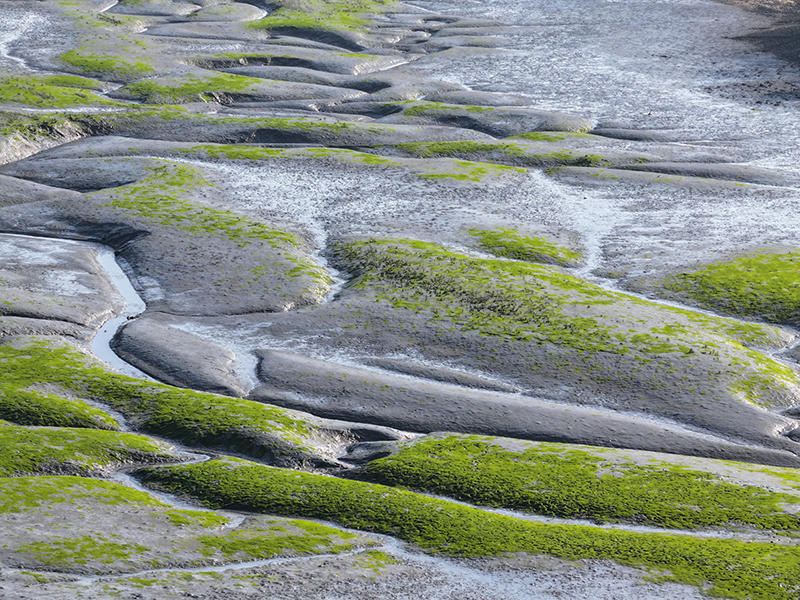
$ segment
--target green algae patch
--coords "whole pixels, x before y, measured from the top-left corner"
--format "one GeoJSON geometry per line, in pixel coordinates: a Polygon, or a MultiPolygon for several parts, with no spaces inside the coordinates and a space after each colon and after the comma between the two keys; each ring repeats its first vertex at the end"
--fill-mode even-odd
{"type": "Polygon", "coordinates": [[[666,352],[686,353],[689,349],[652,335],[642,334],[620,337],[594,317],[572,317],[560,309],[569,304],[591,306],[611,305],[629,298],[583,281],[549,266],[519,262],[475,258],[449,251],[436,244],[397,239],[372,240],[339,245],[338,252],[357,278],[352,285],[363,288],[374,284],[379,290],[378,296],[398,308],[430,311],[435,316],[448,317],[465,328],[476,330],[485,335],[496,335],[512,339],[537,340],[589,351],[608,351],[623,354],[631,353],[631,344],[651,353],[666,352]]]}
{"type": "Polygon", "coordinates": [[[8,343],[0,346],[0,359],[6,372],[3,385],[7,390],[24,389],[33,385],[48,385],[69,395],[75,395],[110,406],[124,415],[136,429],[184,442],[233,450],[258,458],[290,462],[317,461],[308,442],[318,427],[296,417],[292,412],[255,402],[176,388],[112,373],[79,352],[66,346],[35,340],[16,346],[8,343]]]}
{"type": "Polygon", "coordinates": [[[369,550],[359,554],[358,558],[354,562],[355,567],[371,571],[377,575],[382,574],[390,565],[402,563],[397,559],[385,552],[376,550],[369,550]]]}
{"type": "Polygon", "coordinates": [[[59,59],[66,64],[88,74],[119,76],[142,76],[154,72],[154,68],[145,61],[133,61],[128,58],[106,54],[99,54],[83,49],[75,49],[59,55],[59,59]]]}
{"type": "Polygon", "coordinates": [[[94,500],[101,504],[116,506],[125,505],[137,505],[155,507],[168,507],[166,505],[149,494],[113,482],[74,476],[64,476],[54,477],[39,476],[35,477],[20,477],[0,478],[0,514],[24,512],[28,510],[41,508],[53,504],[71,504],[78,500],[87,499],[94,500]]]}
{"type": "Polygon", "coordinates": [[[69,75],[56,75],[40,78],[47,84],[70,88],[86,90],[103,90],[103,84],[96,80],[84,77],[69,75]]]}
{"type": "Polygon", "coordinates": [[[0,78],[0,102],[47,108],[63,108],[75,106],[124,106],[120,103],[115,102],[99,96],[92,91],[97,89],[96,83],[91,80],[76,77],[68,79],[64,76],[46,77],[11,77],[7,76],[0,78]]]}
{"type": "Polygon", "coordinates": [[[525,236],[514,230],[501,228],[494,230],[473,228],[468,231],[478,242],[481,247],[496,256],[530,262],[551,263],[563,266],[574,266],[580,263],[583,257],[577,252],[551,242],[544,238],[525,236]]]}
{"type": "MultiPolygon", "coordinates": [[[[434,116],[438,113],[446,113],[453,112],[460,113],[464,112],[480,114],[494,111],[494,107],[488,107],[468,105],[452,105],[444,103],[425,101],[419,102],[411,102],[409,107],[404,110],[404,115],[413,117],[426,116],[434,116]]],[[[402,102],[397,105],[408,105],[409,103],[402,102]]]]}
{"type": "Polygon", "coordinates": [[[306,158],[315,159],[329,159],[337,161],[377,166],[403,167],[401,163],[382,156],[345,149],[333,148],[291,148],[287,149],[240,145],[204,144],[185,149],[181,149],[180,152],[190,154],[204,154],[210,158],[230,160],[253,160],[300,159],[306,158]]]}
{"type": "Polygon", "coordinates": [[[22,546],[18,551],[24,553],[29,553],[42,564],[48,566],[57,565],[61,566],[84,565],[91,561],[109,564],[130,559],[135,554],[141,554],[147,552],[149,548],[139,544],[121,543],[113,539],[115,536],[104,537],[99,535],[85,536],[65,538],[58,536],[54,536],[46,542],[35,542],[22,546]]]}
{"type": "Polygon", "coordinates": [[[10,421],[19,425],[111,429],[118,429],[119,425],[112,416],[82,401],[65,398],[52,394],[16,388],[3,382],[0,386],[0,418],[10,421]]]}
{"type": "MultiPolygon", "coordinates": [[[[542,154],[533,152],[525,145],[511,142],[497,143],[463,141],[453,142],[403,143],[394,145],[391,147],[416,158],[430,158],[449,157],[512,165],[532,167],[581,166],[592,167],[612,164],[605,157],[598,155],[564,150],[542,154]]],[[[405,114],[427,115],[429,110],[412,112],[410,108],[405,114]]]]}
{"type": "Polygon", "coordinates": [[[204,545],[199,551],[206,556],[212,556],[219,553],[227,559],[265,559],[281,556],[290,556],[326,553],[338,553],[352,549],[352,544],[348,542],[358,535],[315,523],[297,520],[285,522],[280,522],[268,527],[251,527],[245,530],[232,532],[225,535],[201,536],[196,539],[204,545]]]}
{"type": "Polygon", "coordinates": [[[248,23],[249,27],[261,29],[299,29],[360,31],[366,28],[368,24],[367,15],[383,12],[395,0],[279,0],[273,3],[278,8],[267,16],[257,21],[248,23]]]}
{"type": "Polygon", "coordinates": [[[86,429],[46,428],[32,428],[4,425],[0,421],[0,447],[8,449],[0,455],[0,477],[24,474],[32,474],[52,472],[72,472],[78,474],[91,474],[120,464],[142,462],[163,462],[176,459],[162,444],[141,435],[86,429]]]}
{"type": "Polygon", "coordinates": [[[432,166],[425,169],[433,172],[422,173],[417,176],[423,179],[437,180],[448,179],[472,182],[482,182],[488,177],[499,177],[516,174],[527,173],[526,169],[522,168],[490,163],[485,163],[457,160],[452,161],[444,165],[444,171],[432,166]]]}
{"type": "Polygon", "coordinates": [[[329,520],[348,527],[390,535],[415,544],[427,551],[466,557],[491,556],[517,552],[549,555],[566,560],[609,559],[621,564],[658,571],[660,581],[671,581],[706,587],[706,592],[718,597],[778,600],[794,598],[800,589],[800,548],[765,543],[611,531],[582,526],[533,523],[385,486],[272,468],[235,459],[222,459],[196,465],[145,469],[140,472],[147,483],[174,492],[186,493],[215,508],[224,507],[329,520]]]}
{"type": "Polygon", "coordinates": [[[800,251],[777,254],[759,254],[744,256],[731,261],[711,264],[697,271],[673,275],[665,281],[664,288],[689,297],[705,308],[738,316],[756,318],[775,323],[796,323],[800,314],[800,251]]]}
{"type": "Polygon", "coordinates": [[[265,85],[264,80],[233,74],[219,74],[207,77],[163,78],[156,80],[145,80],[127,85],[121,90],[127,94],[138,100],[153,104],[176,104],[195,101],[215,102],[226,96],[245,93],[252,88],[265,85]]]}
{"type": "Polygon", "coordinates": [[[32,115],[6,111],[0,111],[0,135],[7,137],[15,134],[27,139],[37,139],[52,135],[61,130],[75,127],[68,117],[48,115],[32,115]]]}
{"type": "MultiPolygon", "coordinates": [[[[339,246],[339,253],[358,277],[353,284],[360,287],[377,284],[379,297],[396,307],[418,311],[428,310],[436,317],[448,318],[468,330],[476,330],[485,335],[531,340],[536,339],[590,350],[615,344],[614,340],[596,320],[587,318],[570,319],[560,316],[559,309],[564,300],[547,291],[540,279],[558,276],[543,266],[495,260],[475,259],[447,251],[435,244],[402,240],[371,240],[339,246]]],[[[605,300],[606,296],[598,293],[594,300],[605,300]]]]}
{"type": "Polygon", "coordinates": [[[210,158],[234,160],[267,160],[285,156],[287,151],[283,149],[238,145],[227,145],[205,144],[203,145],[198,145],[188,149],[182,149],[181,152],[192,154],[204,154],[210,158]]]}
{"type": "Polygon", "coordinates": [[[528,141],[541,142],[560,142],[565,140],[569,136],[588,136],[588,134],[574,133],[564,133],[560,132],[556,133],[538,132],[531,132],[512,136],[507,139],[520,139],[528,141]]]}
{"type": "Polygon", "coordinates": [[[182,527],[218,528],[229,523],[229,518],[206,511],[178,509],[173,509],[164,513],[171,524],[182,527]]]}
{"type": "Polygon", "coordinates": [[[398,453],[369,463],[364,469],[364,477],[373,482],[443,495],[476,504],[522,510],[551,517],[591,519],[595,521],[643,523],[662,527],[690,529],[744,525],[761,529],[796,532],[800,527],[800,516],[784,512],[783,505],[800,505],[800,496],[770,492],[760,487],[735,485],[707,472],[665,463],[639,465],[630,461],[609,460],[601,450],[550,443],[537,443],[520,452],[511,451],[487,438],[452,436],[442,439],[431,439],[402,446],[398,453]]]}

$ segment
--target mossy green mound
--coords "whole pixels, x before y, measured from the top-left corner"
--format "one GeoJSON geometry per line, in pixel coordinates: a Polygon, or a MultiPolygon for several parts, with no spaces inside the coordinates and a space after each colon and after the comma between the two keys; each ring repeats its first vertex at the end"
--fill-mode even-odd
{"type": "Polygon", "coordinates": [[[190,234],[214,236],[232,242],[239,248],[261,244],[276,252],[274,257],[265,257],[264,262],[251,270],[246,281],[230,281],[223,278],[216,283],[245,286],[254,284],[263,278],[275,279],[275,290],[281,290],[281,282],[296,280],[307,284],[301,293],[307,303],[326,294],[332,281],[327,271],[308,258],[300,238],[294,234],[275,229],[233,213],[199,205],[187,199],[189,193],[200,188],[212,186],[197,169],[176,162],[161,160],[148,167],[148,176],[135,183],[119,187],[109,192],[99,192],[109,199],[104,206],[119,210],[139,219],[190,234]]]}
{"type": "Polygon", "coordinates": [[[358,277],[353,284],[358,288],[377,287],[378,297],[399,308],[431,312],[433,317],[450,319],[462,328],[476,330],[482,334],[529,341],[536,340],[574,347],[580,350],[612,350],[619,343],[619,352],[629,352],[627,348],[613,338],[597,320],[589,318],[569,318],[559,310],[565,299],[547,289],[546,283],[552,283],[565,290],[572,288],[587,292],[586,303],[613,302],[613,295],[544,266],[507,261],[476,259],[448,251],[436,244],[403,240],[370,240],[339,246],[339,252],[348,266],[358,277]]]}
{"type": "Polygon", "coordinates": [[[361,31],[367,26],[368,22],[365,16],[369,13],[378,13],[383,11],[388,5],[393,4],[395,0],[279,0],[273,4],[278,8],[261,20],[248,24],[252,27],[262,29],[279,29],[284,28],[299,29],[361,31]]]}
{"type": "Polygon", "coordinates": [[[38,115],[31,115],[5,111],[0,111],[0,134],[3,136],[10,136],[16,134],[20,134],[26,139],[37,139],[43,136],[51,135],[61,129],[76,127],[76,125],[70,121],[70,115],[59,115],[55,116],[47,115],[42,116],[38,115]]]}
{"type": "Polygon", "coordinates": [[[77,537],[70,537],[54,536],[46,542],[33,542],[20,547],[19,552],[28,553],[43,565],[50,567],[82,565],[95,561],[104,564],[110,564],[129,560],[136,555],[140,555],[148,551],[148,547],[140,544],[119,542],[113,536],[91,535],[84,535],[77,537]]]}
{"type": "Polygon", "coordinates": [[[59,59],[68,65],[80,70],[81,72],[103,76],[119,77],[134,76],[142,76],[154,71],[153,67],[145,61],[133,61],[122,56],[114,56],[106,53],[100,54],[84,48],[69,51],[60,55],[59,59]]]}
{"type": "Polygon", "coordinates": [[[133,462],[161,462],[177,459],[164,445],[146,437],[134,434],[85,429],[16,427],[0,421],[0,446],[8,450],[0,455],[0,477],[45,472],[72,472],[78,474],[86,474],[102,471],[104,467],[133,462]]]}
{"type": "Polygon", "coordinates": [[[118,429],[118,423],[112,416],[78,399],[65,398],[48,392],[26,389],[38,383],[35,377],[26,377],[23,382],[9,377],[9,373],[4,373],[3,380],[0,384],[0,418],[21,425],[63,427],[76,427],[106,429],[118,429]]]}
{"type": "Polygon", "coordinates": [[[145,80],[127,85],[121,91],[140,101],[156,104],[178,104],[193,101],[216,101],[227,95],[244,93],[252,88],[265,85],[263,80],[232,74],[216,74],[204,77],[167,78],[156,80],[145,80]]]}
{"type": "Polygon", "coordinates": [[[739,316],[763,319],[775,323],[797,323],[800,315],[800,252],[790,252],[779,254],[758,254],[741,257],[731,261],[712,264],[697,271],[677,274],[668,278],[664,284],[665,288],[689,297],[705,308],[739,316]]]}
{"type": "Polygon", "coordinates": [[[645,523],[663,527],[691,529],[741,524],[764,529],[795,531],[800,529],[800,517],[784,512],[783,505],[800,505],[800,496],[772,493],[760,487],[735,485],[706,472],[666,463],[639,465],[631,461],[609,460],[600,449],[545,443],[530,444],[528,449],[520,452],[509,451],[489,438],[452,436],[442,439],[431,439],[402,446],[397,454],[368,463],[363,476],[374,482],[444,495],[472,503],[523,510],[547,516],[567,518],[586,518],[598,521],[645,523]]]}
{"type": "Polygon", "coordinates": [[[0,478],[0,514],[9,513],[20,513],[47,507],[54,504],[70,504],[78,500],[91,498],[99,503],[115,506],[119,505],[168,506],[151,495],[113,482],[74,476],[62,476],[58,477],[20,477],[0,478]]]}
{"type": "MultiPolygon", "coordinates": [[[[379,155],[338,148],[322,148],[284,149],[235,145],[202,145],[180,151],[190,153],[203,153],[212,158],[221,158],[233,160],[273,160],[277,158],[288,159],[328,159],[348,163],[380,167],[389,167],[402,168],[415,172],[415,175],[423,179],[450,180],[472,182],[482,182],[488,178],[527,173],[525,169],[498,164],[476,162],[461,160],[446,160],[438,161],[407,159],[400,161],[379,155]]],[[[325,132],[326,127],[319,127],[320,123],[291,121],[278,119],[263,123],[269,127],[275,127],[281,130],[289,131],[293,128],[306,131],[319,128],[325,132]]],[[[358,129],[353,131],[328,129],[332,133],[369,133],[358,129]]]]}
{"type": "Polygon", "coordinates": [[[203,545],[201,553],[207,556],[212,556],[218,553],[228,560],[233,559],[249,560],[301,554],[338,553],[353,549],[352,542],[358,535],[309,521],[295,520],[289,521],[275,520],[269,525],[258,527],[251,527],[243,531],[235,531],[225,535],[215,535],[201,536],[197,538],[203,545]]]}
{"type": "Polygon", "coordinates": [[[527,173],[525,169],[506,165],[458,160],[449,160],[438,165],[430,162],[430,173],[422,173],[418,176],[424,179],[453,180],[473,182],[482,182],[488,177],[501,177],[507,175],[527,173]]]}
{"type": "Polygon", "coordinates": [[[50,108],[63,108],[75,106],[121,106],[121,104],[99,96],[92,91],[98,89],[97,82],[79,77],[56,76],[50,77],[11,77],[7,76],[0,78],[0,102],[50,108]]]}
{"type": "Polygon", "coordinates": [[[568,132],[531,132],[512,136],[506,139],[520,139],[529,141],[554,143],[561,142],[569,138],[578,137],[588,138],[591,134],[568,132]]]}
{"type": "Polygon", "coordinates": [[[548,263],[557,264],[563,266],[575,266],[582,258],[582,254],[555,244],[544,238],[525,236],[516,231],[508,229],[502,229],[491,230],[474,228],[469,230],[470,235],[476,238],[481,247],[496,256],[531,262],[548,263]]]}
{"type": "MultiPolygon", "coordinates": [[[[498,143],[460,141],[458,142],[408,143],[396,144],[394,148],[415,157],[422,158],[452,157],[489,162],[496,162],[510,165],[552,167],[565,165],[590,167],[607,166],[614,163],[600,155],[566,149],[542,154],[533,152],[526,145],[512,142],[498,143]]],[[[431,108],[405,111],[405,115],[429,115],[431,108]]],[[[468,110],[479,107],[464,107],[468,110]]]]}
{"type": "MultiPolygon", "coordinates": [[[[196,564],[204,562],[223,563],[239,560],[260,560],[279,557],[328,553],[341,553],[352,549],[354,544],[342,542],[358,536],[340,530],[302,521],[287,522],[275,520],[276,525],[257,526],[225,533],[218,532],[207,535],[200,535],[188,540],[182,540],[184,553],[189,549],[200,555],[192,562],[196,564]],[[304,531],[316,526],[312,533],[304,531]],[[294,522],[299,525],[286,527],[294,522]]],[[[67,568],[94,562],[107,565],[139,558],[149,552],[150,548],[118,535],[95,534],[69,537],[54,536],[46,541],[31,542],[20,547],[17,552],[30,555],[43,565],[56,568],[67,568]]],[[[163,555],[150,561],[152,566],[169,564],[169,557],[163,555]]]]}
{"type": "Polygon", "coordinates": [[[489,513],[476,509],[383,486],[277,469],[233,459],[227,459],[187,466],[144,469],[142,473],[147,482],[171,491],[188,494],[213,507],[243,508],[260,512],[304,516],[330,520],[350,527],[388,534],[416,544],[428,551],[460,556],[488,556],[517,552],[549,555],[568,560],[589,559],[610,559],[622,564],[656,570],[660,581],[674,581],[707,587],[707,593],[720,597],[773,600],[794,598],[800,589],[800,548],[773,544],[655,534],[643,534],[604,530],[581,526],[540,524],[489,513]]]}
{"type": "Polygon", "coordinates": [[[370,165],[403,166],[396,161],[372,154],[337,148],[296,148],[288,149],[252,146],[238,145],[213,145],[207,144],[179,150],[188,153],[202,153],[211,158],[234,160],[273,160],[277,158],[328,158],[343,161],[370,165]]]}
{"type": "Polygon", "coordinates": [[[295,413],[255,402],[176,388],[112,373],[74,349],[42,340],[0,345],[0,358],[5,370],[3,386],[12,397],[34,384],[46,385],[67,395],[87,398],[112,407],[128,418],[136,429],[192,444],[229,449],[252,456],[282,462],[318,462],[309,442],[318,427],[300,419],[295,413]]]}

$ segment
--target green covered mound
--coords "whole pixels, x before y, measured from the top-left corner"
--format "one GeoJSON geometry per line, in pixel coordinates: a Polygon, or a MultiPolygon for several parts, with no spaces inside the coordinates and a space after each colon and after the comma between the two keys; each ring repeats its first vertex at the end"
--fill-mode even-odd
{"type": "MultiPolygon", "coordinates": [[[[402,445],[396,454],[368,463],[360,474],[369,481],[442,495],[477,504],[522,510],[551,517],[586,518],[601,522],[643,523],[663,527],[688,529],[745,525],[762,529],[795,531],[800,529],[800,517],[784,511],[786,506],[800,506],[800,495],[771,492],[761,487],[732,484],[708,472],[669,463],[617,458],[607,450],[582,446],[531,442],[521,451],[508,450],[502,439],[471,436],[449,436],[442,439],[430,438],[402,445]]],[[[780,471],[800,484],[800,479],[794,471],[780,471]]]]}
{"type": "MultiPolygon", "coordinates": [[[[655,305],[596,286],[549,266],[517,262],[474,258],[447,250],[438,244],[402,239],[373,239],[340,245],[338,250],[346,265],[357,277],[353,285],[358,288],[376,287],[380,298],[388,301],[396,308],[430,311],[434,316],[451,319],[464,328],[517,340],[547,342],[584,351],[606,351],[618,354],[629,354],[638,351],[653,355],[675,352],[686,355],[692,354],[689,344],[695,334],[677,325],[651,334],[626,335],[605,324],[602,307],[628,303],[664,310],[665,317],[683,315],[686,311],[655,305]]],[[[748,344],[772,345],[774,332],[762,327],[698,315],[694,318],[748,344]]],[[[516,236],[490,234],[482,236],[486,243],[505,247],[500,253],[528,254],[541,253],[541,242],[516,236]]],[[[550,253],[564,250],[546,248],[550,253]]],[[[794,379],[787,370],[786,377],[794,379]]]]}
{"type": "MultiPolygon", "coordinates": [[[[63,405],[80,406],[83,402],[62,399],[54,393],[45,395],[29,390],[33,386],[46,386],[68,397],[76,396],[96,401],[109,406],[123,414],[135,429],[191,444],[225,449],[281,464],[310,463],[326,463],[313,451],[311,439],[319,427],[301,419],[297,413],[255,402],[187,390],[137,379],[113,373],[81,353],[63,344],[35,339],[0,345],[0,356],[5,370],[0,407],[0,417],[13,422],[18,405],[35,411],[45,423],[17,421],[21,424],[43,424],[63,426],[63,405]],[[51,413],[43,413],[48,407],[44,402],[31,406],[29,400],[41,396],[54,407],[51,413]],[[3,404],[12,405],[12,409],[3,411],[3,404]]],[[[95,411],[102,415],[101,411],[86,406],[86,412],[95,411]]]]}
{"type": "Polygon", "coordinates": [[[479,246],[495,256],[530,262],[550,263],[562,266],[576,266],[583,258],[581,254],[573,250],[555,244],[544,238],[527,236],[510,229],[498,229],[492,230],[477,228],[471,228],[468,233],[478,241],[479,246]]]}
{"type": "Polygon", "coordinates": [[[178,104],[193,101],[213,102],[226,97],[255,93],[270,86],[262,80],[238,75],[226,74],[210,74],[206,76],[171,77],[160,79],[149,79],[130,84],[121,89],[119,93],[121,97],[129,97],[149,104],[178,104]]]}
{"type": "Polygon", "coordinates": [[[86,429],[16,427],[0,420],[0,447],[10,449],[0,455],[0,477],[25,474],[70,472],[83,475],[100,473],[125,463],[174,461],[178,459],[166,445],[141,435],[86,429]]]}
{"type": "MultiPolygon", "coordinates": [[[[60,397],[51,393],[22,389],[14,385],[8,385],[4,382],[0,387],[0,418],[21,425],[63,427],[78,427],[108,429],[118,429],[118,422],[105,412],[81,401],[60,397]]],[[[37,383],[31,380],[31,384],[37,383]]]]}
{"type": "MultiPolygon", "coordinates": [[[[496,143],[460,141],[456,142],[413,143],[396,144],[393,148],[409,155],[421,158],[454,157],[522,166],[557,167],[566,165],[591,167],[608,166],[615,163],[603,156],[586,152],[563,150],[546,153],[537,153],[523,143],[508,141],[496,143]]],[[[405,115],[424,114],[424,111],[405,111],[405,115]]],[[[464,107],[468,110],[476,107],[464,107]]]]}
{"type": "Polygon", "coordinates": [[[0,103],[8,103],[50,108],[63,108],[77,105],[100,106],[124,106],[121,104],[101,97],[94,93],[100,86],[97,81],[75,76],[51,76],[49,77],[0,77],[0,103]]]}
{"type": "Polygon", "coordinates": [[[775,600],[795,598],[800,588],[797,575],[800,564],[800,548],[766,543],[694,538],[685,536],[608,531],[582,526],[541,524],[489,513],[462,505],[384,486],[278,469],[234,459],[222,459],[195,465],[144,469],[141,473],[147,483],[173,492],[187,494],[214,508],[232,508],[329,520],[345,526],[391,535],[415,544],[427,551],[457,556],[490,556],[519,552],[548,555],[568,560],[591,559],[609,559],[625,565],[651,569],[658,572],[660,581],[674,581],[701,586],[710,594],[721,597],[775,600]]]}
{"type": "Polygon", "coordinates": [[[696,271],[676,274],[667,279],[664,284],[665,288],[701,305],[706,308],[737,316],[762,319],[769,322],[797,324],[800,313],[800,252],[757,254],[745,256],[726,262],[715,263],[696,271]]]}
{"type": "Polygon", "coordinates": [[[264,18],[249,24],[250,27],[261,29],[296,29],[360,31],[367,26],[368,20],[364,18],[365,14],[382,12],[389,5],[393,4],[395,0],[279,0],[271,4],[277,8],[264,18]]]}

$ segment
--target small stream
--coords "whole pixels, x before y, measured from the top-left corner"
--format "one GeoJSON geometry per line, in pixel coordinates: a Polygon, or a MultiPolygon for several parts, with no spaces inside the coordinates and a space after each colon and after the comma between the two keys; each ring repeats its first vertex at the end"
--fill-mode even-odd
{"type": "Polygon", "coordinates": [[[96,244],[98,261],[104,269],[126,302],[126,307],[123,313],[105,322],[93,339],[91,348],[93,353],[101,360],[124,374],[134,377],[154,381],[151,377],[120,358],[110,347],[111,341],[123,325],[143,312],[146,308],[145,303],[136,291],[127,275],[117,261],[114,251],[109,247],[96,244]]]}

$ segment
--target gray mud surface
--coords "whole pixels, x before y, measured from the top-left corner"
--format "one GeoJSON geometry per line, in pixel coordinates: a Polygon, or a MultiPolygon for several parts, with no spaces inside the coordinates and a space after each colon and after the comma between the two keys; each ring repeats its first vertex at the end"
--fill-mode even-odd
{"type": "Polygon", "coordinates": [[[797,598],[800,588],[795,495],[800,489],[800,352],[798,345],[800,234],[800,9],[794,0],[509,0],[315,1],[154,0],[0,1],[0,531],[0,598],[48,598],[501,599],[797,598]],[[661,512],[681,514],[672,525],[648,524],[641,513],[613,519],[575,502],[562,518],[519,538],[481,500],[443,503],[431,517],[425,492],[452,477],[492,488],[478,467],[452,475],[445,451],[420,489],[375,488],[353,476],[404,447],[456,439],[467,453],[489,441],[517,453],[541,443],[564,456],[558,487],[601,494],[573,471],[572,453],[592,465],[613,455],[630,465],[660,466],[653,485],[665,478],[661,512]],[[689,491],[696,482],[725,509],[742,506],[759,519],[706,524],[689,491]],[[616,541],[569,546],[587,537],[587,523],[616,541]],[[373,497],[378,508],[347,517],[354,502],[373,497]],[[451,533],[463,509],[473,524],[451,533]],[[227,478],[267,466],[255,480],[227,478]],[[102,431],[138,434],[111,443],[102,431]],[[335,511],[352,484],[363,486],[335,511]]]}

